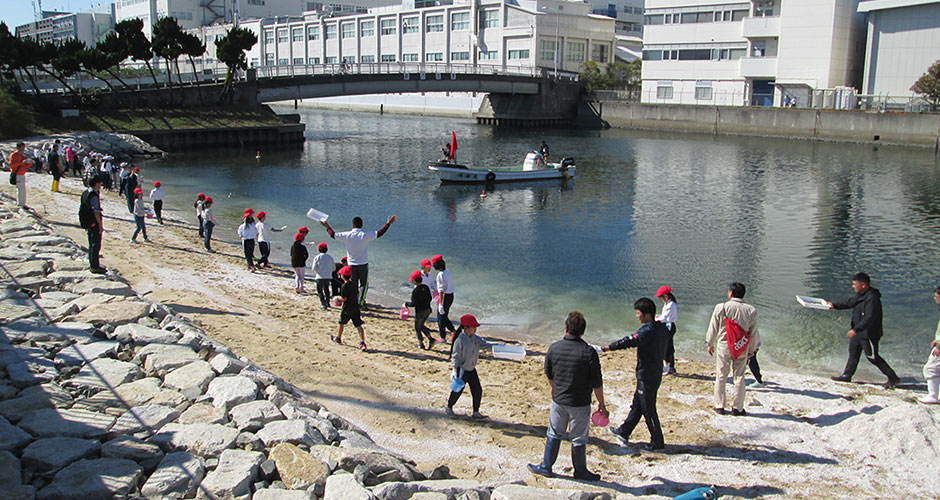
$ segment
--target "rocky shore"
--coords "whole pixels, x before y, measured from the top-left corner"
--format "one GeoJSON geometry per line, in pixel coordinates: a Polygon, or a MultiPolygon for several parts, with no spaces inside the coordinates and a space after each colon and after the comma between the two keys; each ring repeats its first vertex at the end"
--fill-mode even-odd
{"type": "MultiPolygon", "coordinates": [[[[151,145],[135,136],[128,134],[109,132],[77,132],[33,137],[22,139],[22,142],[26,143],[28,150],[38,145],[52,144],[57,138],[64,144],[80,144],[85,151],[92,151],[113,156],[120,159],[128,159],[157,156],[164,154],[162,150],[151,145]]],[[[15,150],[15,144],[21,140],[12,140],[10,141],[0,141],[0,151],[4,151],[4,159],[8,156],[9,152],[15,150]]]]}
{"type": "Polygon", "coordinates": [[[537,489],[518,484],[496,485],[452,478],[446,465],[420,471],[414,462],[376,444],[365,431],[305,395],[303,391],[228,349],[168,307],[141,297],[113,270],[104,276],[89,273],[82,248],[36,215],[16,209],[8,196],[0,194],[0,490],[7,499],[187,498],[275,500],[288,499],[472,500],[503,499],[608,499],[608,493],[537,489]]]}

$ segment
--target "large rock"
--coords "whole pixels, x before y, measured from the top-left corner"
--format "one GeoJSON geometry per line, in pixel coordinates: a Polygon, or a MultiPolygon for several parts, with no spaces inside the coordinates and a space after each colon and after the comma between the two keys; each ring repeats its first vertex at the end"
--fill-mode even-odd
{"type": "Polygon", "coordinates": [[[217,407],[222,407],[228,410],[239,404],[255,400],[257,393],[257,386],[253,380],[243,376],[238,375],[234,376],[218,377],[211,381],[206,392],[205,397],[212,400],[212,404],[217,407]]]}
{"type": "Polygon", "coordinates": [[[92,305],[109,303],[118,300],[123,300],[123,297],[108,294],[98,293],[88,293],[88,294],[80,296],[62,305],[66,308],[74,307],[81,311],[92,305]]]}
{"type": "Polygon", "coordinates": [[[24,293],[21,298],[10,298],[0,301],[0,325],[8,324],[31,317],[40,315],[41,311],[24,293]]]}
{"type": "Polygon", "coordinates": [[[4,418],[0,417],[0,451],[13,451],[17,452],[27,445],[30,441],[30,435],[21,429],[12,425],[4,418]]]}
{"type": "Polygon", "coordinates": [[[67,381],[67,385],[95,390],[115,388],[123,384],[140,378],[142,373],[139,367],[133,363],[107,358],[99,358],[85,365],[76,376],[67,381]]]}
{"type": "Polygon", "coordinates": [[[73,243],[64,237],[60,236],[55,236],[47,234],[40,234],[33,236],[23,236],[13,235],[12,237],[6,238],[6,242],[12,244],[32,246],[40,247],[66,245],[73,243]]]}
{"type": "Polygon", "coordinates": [[[274,461],[281,480],[291,489],[305,489],[314,484],[324,485],[327,478],[332,471],[327,464],[294,445],[287,443],[282,443],[275,446],[269,453],[269,458],[274,461]]]}
{"type": "Polygon", "coordinates": [[[27,331],[23,336],[21,340],[35,342],[66,341],[74,342],[83,344],[97,340],[94,336],[95,326],[89,323],[68,321],[38,327],[27,331]]]}
{"type": "Polygon", "coordinates": [[[238,373],[248,365],[229,353],[218,353],[209,361],[213,369],[220,375],[233,374],[238,373]]]}
{"type": "Polygon", "coordinates": [[[208,362],[198,360],[173,370],[166,374],[164,378],[164,386],[171,388],[176,389],[186,394],[192,395],[193,399],[204,391],[216,375],[208,362]]]}
{"type": "Polygon", "coordinates": [[[395,471],[399,481],[406,482],[414,481],[416,479],[414,467],[390,453],[385,453],[359,449],[353,451],[351,448],[351,452],[342,457],[339,464],[340,467],[350,472],[361,466],[365,467],[368,472],[376,476],[386,473],[390,471],[395,471]]]}
{"type": "Polygon", "coordinates": [[[149,404],[132,408],[119,418],[115,422],[110,431],[111,435],[122,434],[134,434],[148,436],[152,434],[161,428],[166,424],[174,421],[180,416],[180,412],[174,408],[160,405],[149,404]]]}
{"type": "Polygon", "coordinates": [[[36,440],[24,449],[21,459],[23,467],[36,472],[47,473],[54,472],[76,461],[90,456],[98,452],[102,445],[98,441],[67,437],[53,437],[36,440]]]}
{"type": "Polygon", "coordinates": [[[521,499],[532,500],[611,500],[612,496],[608,493],[558,489],[545,489],[516,484],[510,484],[496,487],[491,494],[491,500],[517,500],[521,499]]]}
{"type": "Polygon", "coordinates": [[[376,496],[357,481],[354,475],[343,473],[331,475],[326,481],[323,500],[377,500],[376,496]]]}
{"type": "Polygon", "coordinates": [[[102,280],[107,279],[102,275],[92,274],[87,268],[83,270],[71,270],[57,271],[50,274],[47,277],[52,280],[58,285],[80,281],[97,279],[102,280]]]}
{"type": "Polygon", "coordinates": [[[193,424],[197,423],[214,424],[224,424],[228,423],[227,415],[224,408],[218,408],[208,403],[196,403],[185,410],[178,419],[178,423],[183,424],[193,424]]]}
{"type": "Polygon", "coordinates": [[[261,428],[266,424],[273,421],[285,419],[278,408],[274,404],[267,400],[252,401],[235,406],[230,412],[231,420],[240,431],[246,431],[253,432],[261,428]]]}
{"type": "Polygon", "coordinates": [[[280,408],[281,413],[288,419],[301,419],[306,420],[314,426],[329,444],[335,441],[340,437],[340,434],[330,421],[321,417],[317,411],[307,407],[301,407],[292,402],[285,402],[280,408]]]}
{"type": "Polygon", "coordinates": [[[150,439],[150,442],[157,444],[165,451],[185,451],[206,457],[217,457],[225,450],[232,447],[238,435],[238,431],[233,428],[215,424],[181,424],[171,423],[166,425],[150,439]]]}
{"type": "MultiPolygon", "coordinates": [[[[121,297],[129,297],[135,295],[134,291],[126,284],[118,282],[99,279],[90,279],[73,284],[68,291],[79,295],[94,294],[102,294],[121,297]]],[[[136,321],[136,319],[124,322],[124,323],[136,321]]]]}
{"type": "Polygon", "coordinates": [[[37,227],[34,220],[30,218],[16,218],[7,220],[0,224],[0,233],[10,235],[17,232],[28,231],[34,230],[37,227]]]}
{"type": "Polygon", "coordinates": [[[18,426],[36,437],[51,437],[60,436],[64,437],[95,438],[106,435],[116,418],[103,414],[74,409],[64,410],[51,408],[46,408],[33,411],[25,415],[18,426]]]}
{"type": "Polygon", "coordinates": [[[159,372],[164,372],[181,367],[201,359],[197,353],[190,348],[186,346],[174,344],[151,344],[138,349],[135,359],[142,359],[144,363],[144,368],[148,373],[159,372]]]}
{"type": "Polygon", "coordinates": [[[252,497],[252,500],[310,500],[312,497],[305,491],[288,490],[271,488],[257,490],[252,497]]]}
{"type": "Polygon", "coordinates": [[[265,425],[256,435],[269,447],[282,443],[302,444],[307,446],[327,444],[321,434],[310,423],[305,420],[281,420],[271,422],[265,425]]]}
{"type": "Polygon", "coordinates": [[[53,382],[25,389],[19,393],[18,397],[6,400],[0,402],[0,416],[12,422],[19,422],[23,416],[32,411],[44,408],[66,408],[72,404],[72,398],[69,393],[53,382]]]}
{"type": "MultiPolygon", "coordinates": [[[[0,368],[6,369],[10,365],[24,361],[39,359],[45,359],[47,353],[44,349],[36,347],[27,347],[24,345],[18,345],[16,346],[5,343],[0,345],[0,368]]],[[[14,340],[19,342],[23,338],[18,338],[14,340]]]]}
{"type": "Polygon", "coordinates": [[[119,436],[105,443],[101,446],[101,456],[104,458],[115,458],[131,460],[140,463],[155,463],[161,459],[164,455],[163,451],[155,444],[142,441],[134,436],[119,436]]]}
{"type": "Polygon", "coordinates": [[[7,375],[14,386],[21,389],[53,381],[57,378],[59,374],[53,361],[42,357],[31,357],[17,362],[11,363],[6,366],[7,375]]]}
{"type": "Polygon", "coordinates": [[[108,303],[91,305],[76,315],[72,318],[76,321],[91,323],[97,325],[106,324],[121,325],[134,322],[148,314],[149,310],[149,305],[143,302],[125,301],[119,301],[108,303]]]}
{"type": "Polygon", "coordinates": [[[160,379],[153,377],[149,377],[120,385],[114,389],[105,389],[88,398],[77,401],[74,407],[94,411],[103,412],[120,417],[129,408],[146,404],[157,404],[174,407],[186,401],[185,397],[177,391],[160,387],[160,379]]]}
{"type": "MultiPolygon", "coordinates": [[[[417,493],[422,492],[436,492],[445,494],[449,498],[453,498],[465,492],[474,491],[482,498],[489,498],[489,490],[476,481],[470,480],[433,480],[431,481],[403,482],[391,482],[380,484],[372,489],[372,493],[380,500],[407,500],[417,493]]],[[[514,497],[522,500],[530,497],[514,497]]]]}
{"type": "Polygon", "coordinates": [[[67,347],[61,350],[55,357],[55,363],[63,366],[80,365],[102,357],[113,355],[121,345],[117,342],[109,341],[101,341],[84,344],[78,344],[67,347]]]}
{"type": "Polygon", "coordinates": [[[8,451],[0,451],[0,491],[9,491],[22,485],[22,471],[20,462],[13,454],[8,451]]]}
{"type": "Polygon", "coordinates": [[[15,278],[21,279],[20,278],[44,276],[52,269],[52,262],[47,260],[31,260],[22,262],[7,264],[3,267],[15,278]]]}
{"type": "Polygon", "coordinates": [[[92,460],[81,460],[66,467],[56,474],[52,483],[39,491],[37,497],[40,500],[109,500],[113,498],[129,496],[135,492],[139,481],[142,475],[142,468],[134,462],[127,460],[105,458],[92,460]]]}
{"type": "Polygon", "coordinates": [[[185,452],[176,452],[166,455],[157,468],[143,486],[140,491],[146,498],[191,498],[205,475],[205,468],[201,458],[185,452]]]}
{"type": "Polygon", "coordinates": [[[212,499],[248,499],[251,495],[251,486],[258,474],[258,468],[264,460],[264,453],[239,450],[225,450],[220,456],[217,468],[213,471],[208,473],[200,485],[197,498],[212,499]]]}
{"type": "Polygon", "coordinates": [[[108,338],[124,343],[132,343],[141,345],[156,344],[171,344],[176,342],[179,338],[181,334],[177,332],[152,328],[135,323],[118,326],[108,338]]]}

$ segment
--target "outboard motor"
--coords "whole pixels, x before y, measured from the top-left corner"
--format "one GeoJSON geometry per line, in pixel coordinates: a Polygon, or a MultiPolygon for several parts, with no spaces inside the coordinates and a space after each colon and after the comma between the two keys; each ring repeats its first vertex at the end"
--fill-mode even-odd
{"type": "Polygon", "coordinates": [[[575,163],[574,159],[570,157],[567,157],[562,159],[562,161],[560,165],[562,167],[566,167],[575,165],[575,163]]]}

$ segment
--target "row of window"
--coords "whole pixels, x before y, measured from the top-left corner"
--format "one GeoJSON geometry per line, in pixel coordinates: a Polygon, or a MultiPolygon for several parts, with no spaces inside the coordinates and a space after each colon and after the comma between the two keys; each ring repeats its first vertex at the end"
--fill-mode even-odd
{"type": "MultiPolygon", "coordinates": [[[[470,61],[470,55],[469,51],[450,52],[450,61],[470,61]]],[[[529,50],[509,50],[508,57],[512,60],[529,58],[529,50]]],[[[277,58],[277,65],[286,65],[290,64],[299,65],[305,64],[303,58],[277,58]]],[[[425,53],[425,62],[444,62],[444,54],[440,52],[425,53]]],[[[479,60],[496,60],[498,56],[497,51],[479,51],[479,60]]],[[[402,57],[402,62],[420,62],[418,53],[404,53],[402,57]]],[[[382,54],[380,62],[387,63],[396,62],[396,54],[382,54]]],[[[376,62],[374,55],[362,55],[358,62],[363,63],[372,63],[376,62]]],[[[324,57],[324,64],[336,64],[340,60],[335,56],[324,57]]],[[[266,64],[271,65],[275,64],[275,54],[266,54],[266,64]]],[[[343,56],[341,61],[347,63],[357,63],[355,56],[343,56]]],[[[320,64],[321,57],[309,57],[306,64],[320,64]]]]}
{"type": "Polygon", "coordinates": [[[643,60],[648,61],[675,60],[736,60],[745,57],[747,52],[747,48],[714,48],[710,49],[684,49],[662,50],[643,50],[643,60]]]}
{"type": "Polygon", "coordinates": [[[624,6],[623,8],[623,12],[627,14],[643,14],[644,9],[642,7],[638,7],[624,6]]]}
{"type": "Polygon", "coordinates": [[[648,15],[644,16],[644,24],[649,25],[678,24],[710,23],[715,22],[735,22],[740,21],[749,16],[749,10],[745,9],[737,9],[733,10],[726,10],[699,12],[673,13],[648,15]]]}
{"type": "MultiPolygon", "coordinates": [[[[697,81],[694,95],[696,100],[712,100],[713,96],[713,91],[711,81],[697,81]]],[[[666,81],[667,82],[660,81],[657,86],[657,99],[673,99],[674,94],[673,91],[672,82],[666,81]]]]}
{"type": "MultiPolygon", "coordinates": [[[[288,37],[296,43],[304,40],[303,27],[290,28],[290,34],[287,28],[277,28],[277,41],[281,43],[288,41],[288,37]]],[[[451,31],[470,30],[470,12],[465,12],[451,13],[451,31]]],[[[444,32],[444,14],[426,16],[425,21],[425,33],[444,32]]],[[[483,11],[480,21],[480,28],[493,28],[499,26],[499,11],[495,10],[483,11]]],[[[402,18],[402,33],[420,33],[420,16],[411,16],[402,18]]],[[[397,35],[397,19],[381,19],[380,24],[380,34],[384,36],[397,35]]],[[[359,22],[361,37],[370,37],[375,36],[375,21],[370,21],[359,22]]],[[[355,22],[342,23],[342,38],[355,38],[355,22]]],[[[318,40],[320,35],[320,26],[308,26],[307,31],[307,40],[318,40]]],[[[327,24],[324,35],[326,39],[335,39],[337,32],[336,24],[327,24]]],[[[273,43],[275,35],[274,30],[264,30],[264,43],[273,43]]]]}

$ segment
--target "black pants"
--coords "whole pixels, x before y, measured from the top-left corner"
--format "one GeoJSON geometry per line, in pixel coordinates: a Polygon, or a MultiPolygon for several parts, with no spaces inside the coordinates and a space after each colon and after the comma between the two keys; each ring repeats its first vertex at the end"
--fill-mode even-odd
{"type": "Polygon", "coordinates": [[[669,333],[667,347],[664,360],[669,368],[674,369],[675,367],[675,354],[674,339],[676,331],[676,323],[671,323],[667,333],[669,333]]]}
{"type": "Polygon", "coordinates": [[[255,240],[251,239],[244,239],[243,244],[244,254],[246,258],[249,269],[250,268],[254,267],[253,255],[255,243],[255,240]]]}
{"type": "Polygon", "coordinates": [[[430,344],[433,343],[433,337],[429,328],[425,324],[431,313],[432,309],[417,310],[416,308],[414,320],[414,326],[418,342],[423,344],[423,339],[422,334],[426,336],[430,344]]]}
{"type": "Polygon", "coordinates": [[[78,158],[76,156],[71,163],[71,167],[73,174],[76,178],[80,176],[80,172],[79,168],[80,162],[78,158]]]}
{"type": "Polygon", "coordinates": [[[204,225],[202,216],[197,216],[199,222],[198,227],[198,234],[200,238],[204,238],[204,225]]]}
{"type": "Polygon", "coordinates": [[[454,332],[455,328],[448,316],[449,312],[454,300],[454,295],[451,293],[447,293],[440,296],[442,301],[443,313],[438,315],[438,322],[440,337],[445,338],[446,331],[454,332]]]}
{"type": "MultiPolygon", "coordinates": [[[[469,371],[464,371],[461,378],[466,382],[465,389],[468,385],[471,390],[473,411],[478,413],[482,397],[482,389],[479,378],[475,370],[471,370],[469,371]]],[[[463,392],[463,388],[458,392],[451,392],[447,404],[449,408],[453,408],[463,392]]]]}
{"type": "Polygon", "coordinates": [[[762,383],[762,378],[759,365],[757,360],[756,353],[755,355],[748,360],[748,366],[751,372],[755,379],[758,383],[762,383]]]}
{"type": "Polygon", "coordinates": [[[639,423],[641,417],[644,418],[651,437],[651,444],[658,447],[664,445],[664,439],[656,408],[657,393],[661,380],[652,380],[648,381],[638,380],[634,397],[629,414],[619,429],[623,436],[628,437],[639,423]]]}
{"type": "Polygon", "coordinates": [[[153,207],[156,217],[160,223],[161,221],[162,223],[162,212],[163,200],[155,200],[153,203],[153,207]]]}
{"type": "Polygon", "coordinates": [[[88,251],[90,267],[93,269],[101,267],[99,258],[101,247],[102,235],[98,228],[94,228],[86,230],[88,239],[88,251]]]}
{"type": "Polygon", "coordinates": [[[331,278],[325,279],[316,279],[317,293],[319,298],[322,306],[329,307],[329,303],[331,296],[331,278]]]}
{"type": "Polygon", "coordinates": [[[351,281],[357,284],[357,287],[361,289],[359,301],[360,307],[364,307],[366,303],[366,296],[368,288],[368,264],[363,264],[357,265],[350,266],[352,272],[351,277],[351,281]]]}
{"type": "Polygon", "coordinates": [[[868,361],[875,365],[890,380],[896,380],[898,377],[894,371],[878,353],[878,343],[880,339],[861,339],[857,336],[849,340],[849,357],[842,375],[850,377],[854,375],[862,352],[864,352],[868,361]]]}
{"type": "Polygon", "coordinates": [[[268,242],[263,241],[259,241],[258,245],[261,256],[258,260],[257,265],[268,264],[268,258],[270,254],[270,246],[268,242]]]}

